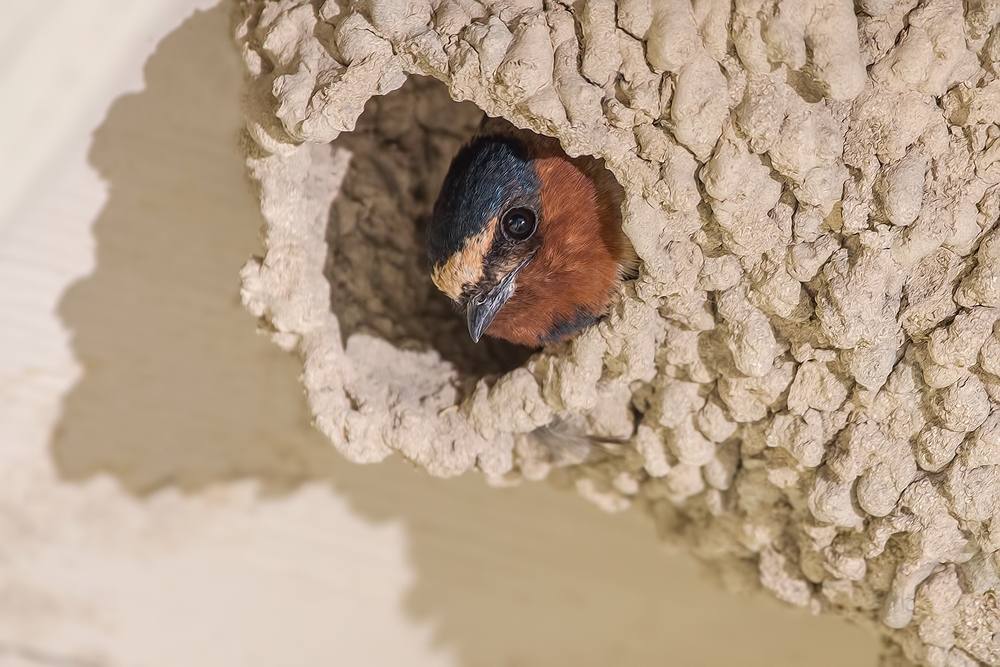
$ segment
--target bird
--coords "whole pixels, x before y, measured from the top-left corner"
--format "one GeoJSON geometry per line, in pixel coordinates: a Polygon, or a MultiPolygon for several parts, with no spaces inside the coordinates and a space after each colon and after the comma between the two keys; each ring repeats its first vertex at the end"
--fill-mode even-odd
{"type": "Polygon", "coordinates": [[[451,162],[427,225],[426,241],[432,281],[465,315],[472,340],[477,343],[484,334],[534,349],[567,340],[599,320],[610,308],[621,282],[636,275],[639,259],[622,227],[621,206],[625,192],[601,159],[588,156],[568,157],[556,139],[520,129],[504,119],[485,116],[476,134],[460,149],[451,162]]]}

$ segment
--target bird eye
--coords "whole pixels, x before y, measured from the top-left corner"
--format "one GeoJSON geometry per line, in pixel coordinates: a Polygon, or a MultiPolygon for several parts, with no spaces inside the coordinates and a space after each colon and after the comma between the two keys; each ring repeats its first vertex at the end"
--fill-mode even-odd
{"type": "Polygon", "coordinates": [[[521,242],[531,237],[535,231],[536,227],[536,218],[534,212],[526,208],[515,208],[507,212],[502,219],[502,228],[505,235],[510,239],[516,242],[521,242]]]}

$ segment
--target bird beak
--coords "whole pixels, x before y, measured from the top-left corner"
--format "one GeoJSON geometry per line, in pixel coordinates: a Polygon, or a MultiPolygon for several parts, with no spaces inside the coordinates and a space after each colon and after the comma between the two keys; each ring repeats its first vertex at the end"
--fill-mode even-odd
{"type": "Polygon", "coordinates": [[[515,292],[514,277],[530,261],[530,257],[510,271],[493,289],[483,294],[478,294],[471,299],[467,306],[467,322],[469,331],[473,341],[477,343],[488,328],[500,310],[515,292]]]}

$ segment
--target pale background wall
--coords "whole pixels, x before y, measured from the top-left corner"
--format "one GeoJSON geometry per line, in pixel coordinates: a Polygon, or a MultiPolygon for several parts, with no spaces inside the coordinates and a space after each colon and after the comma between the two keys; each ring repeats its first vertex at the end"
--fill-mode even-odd
{"type": "Polygon", "coordinates": [[[344,462],[310,426],[292,359],[254,332],[254,320],[239,306],[237,269],[256,250],[260,221],[238,154],[240,64],[229,42],[226,11],[211,0],[50,0],[44,4],[0,0],[0,92],[0,554],[0,665],[174,666],[215,667],[370,665],[514,666],[559,665],[875,665],[877,645],[868,635],[835,619],[813,618],[762,596],[735,598],[704,580],[688,556],[664,553],[642,515],[607,516],[574,495],[537,484],[501,492],[473,477],[445,481],[427,478],[398,461],[365,468],[344,462]]]}

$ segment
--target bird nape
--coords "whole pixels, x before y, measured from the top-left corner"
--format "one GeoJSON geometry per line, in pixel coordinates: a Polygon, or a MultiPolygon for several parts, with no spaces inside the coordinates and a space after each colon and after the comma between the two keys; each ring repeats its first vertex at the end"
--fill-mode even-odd
{"type": "Polygon", "coordinates": [[[433,283],[465,311],[471,336],[476,343],[484,334],[534,348],[564,340],[597,321],[608,310],[619,282],[634,275],[639,261],[621,226],[622,188],[600,160],[589,157],[569,158],[555,139],[518,129],[503,119],[485,118],[476,136],[455,155],[437,199],[426,235],[433,283]]]}

